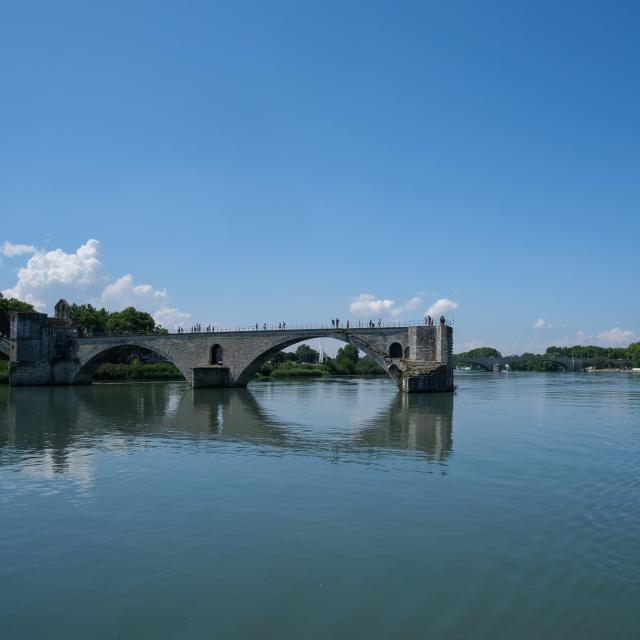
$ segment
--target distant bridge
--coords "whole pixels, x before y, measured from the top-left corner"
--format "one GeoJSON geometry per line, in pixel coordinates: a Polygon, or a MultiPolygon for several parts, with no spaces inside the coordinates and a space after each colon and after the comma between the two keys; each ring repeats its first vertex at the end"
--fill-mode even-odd
{"type": "MultiPolygon", "coordinates": [[[[554,364],[566,371],[583,371],[588,367],[596,363],[606,362],[607,366],[613,368],[630,368],[632,364],[631,360],[623,359],[582,358],[563,357],[542,355],[543,356],[536,356],[536,359],[554,364]]],[[[465,357],[464,360],[453,356],[458,366],[465,364],[469,366],[476,366],[486,371],[499,371],[506,367],[511,368],[512,363],[522,362],[524,358],[520,356],[496,357],[465,357]]]]}

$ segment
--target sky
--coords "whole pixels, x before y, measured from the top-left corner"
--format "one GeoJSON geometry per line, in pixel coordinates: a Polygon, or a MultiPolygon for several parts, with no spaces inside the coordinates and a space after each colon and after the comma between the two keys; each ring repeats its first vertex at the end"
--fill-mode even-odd
{"type": "Polygon", "coordinates": [[[328,322],[330,318],[420,320],[428,310],[454,320],[456,352],[483,345],[496,347],[506,354],[580,343],[620,346],[640,338],[638,243],[640,235],[640,5],[636,2],[408,2],[336,2],[45,2],[3,3],[0,28],[0,290],[50,311],[59,297],[118,309],[130,304],[149,311],[164,325],[328,322]]]}

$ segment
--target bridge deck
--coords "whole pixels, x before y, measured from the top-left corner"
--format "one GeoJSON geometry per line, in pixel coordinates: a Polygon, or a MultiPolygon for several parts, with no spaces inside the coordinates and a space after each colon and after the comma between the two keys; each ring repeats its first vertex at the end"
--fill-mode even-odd
{"type": "Polygon", "coordinates": [[[374,327],[362,326],[345,326],[333,327],[323,324],[287,325],[284,329],[275,325],[260,326],[257,330],[254,325],[250,327],[228,327],[216,328],[210,331],[203,330],[199,331],[166,331],[161,332],[155,331],[145,331],[125,333],[102,333],[78,334],[78,339],[106,338],[111,337],[117,338],[141,336],[160,337],[170,335],[174,337],[213,336],[217,335],[230,336],[242,335],[249,337],[254,337],[268,335],[294,335],[304,333],[313,333],[313,337],[329,337],[337,332],[343,333],[350,332],[366,335],[384,334],[389,332],[407,329],[413,326],[424,326],[424,323],[416,322],[404,323],[383,323],[374,327]]]}

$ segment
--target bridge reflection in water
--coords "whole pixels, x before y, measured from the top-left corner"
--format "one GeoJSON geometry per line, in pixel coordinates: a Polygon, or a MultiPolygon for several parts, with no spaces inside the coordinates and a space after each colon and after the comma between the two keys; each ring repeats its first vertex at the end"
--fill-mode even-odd
{"type": "MultiPolygon", "coordinates": [[[[314,395],[319,387],[341,384],[316,382],[280,390],[275,385],[268,397],[247,389],[192,389],[182,384],[140,384],[96,385],[85,387],[0,388],[0,465],[34,454],[45,453],[54,472],[65,472],[70,453],[105,447],[126,450],[153,439],[168,440],[195,439],[214,447],[225,443],[261,447],[278,456],[287,453],[328,457],[333,460],[355,453],[357,459],[370,461],[378,455],[410,453],[430,462],[444,462],[452,452],[453,394],[411,395],[394,392],[378,397],[376,383],[369,382],[346,385],[343,408],[336,409],[333,417],[322,412],[326,402],[321,395],[314,395]],[[350,417],[344,407],[359,404],[364,408],[350,417]],[[300,422],[310,415],[315,417],[310,424],[300,422]],[[282,397],[288,397],[292,404],[279,403],[282,397]],[[293,411],[302,402],[304,408],[293,411]]],[[[381,388],[388,392],[388,383],[381,388]]]]}

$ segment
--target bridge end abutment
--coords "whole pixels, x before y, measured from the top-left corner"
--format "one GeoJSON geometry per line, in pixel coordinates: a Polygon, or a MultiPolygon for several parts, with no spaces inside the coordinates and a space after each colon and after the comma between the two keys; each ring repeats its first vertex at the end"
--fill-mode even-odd
{"type": "Polygon", "coordinates": [[[75,331],[68,321],[58,318],[48,318],[46,314],[21,312],[12,314],[10,322],[10,343],[9,380],[11,386],[23,386],[71,384],[78,369],[78,363],[75,357],[75,331]]]}
{"type": "Polygon", "coordinates": [[[398,386],[403,393],[420,393],[449,392],[454,390],[452,353],[453,347],[453,331],[451,327],[441,324],[434,326],[417,326],[408,328],[409,358],[404,364],[397,377],[398,386]]]}

